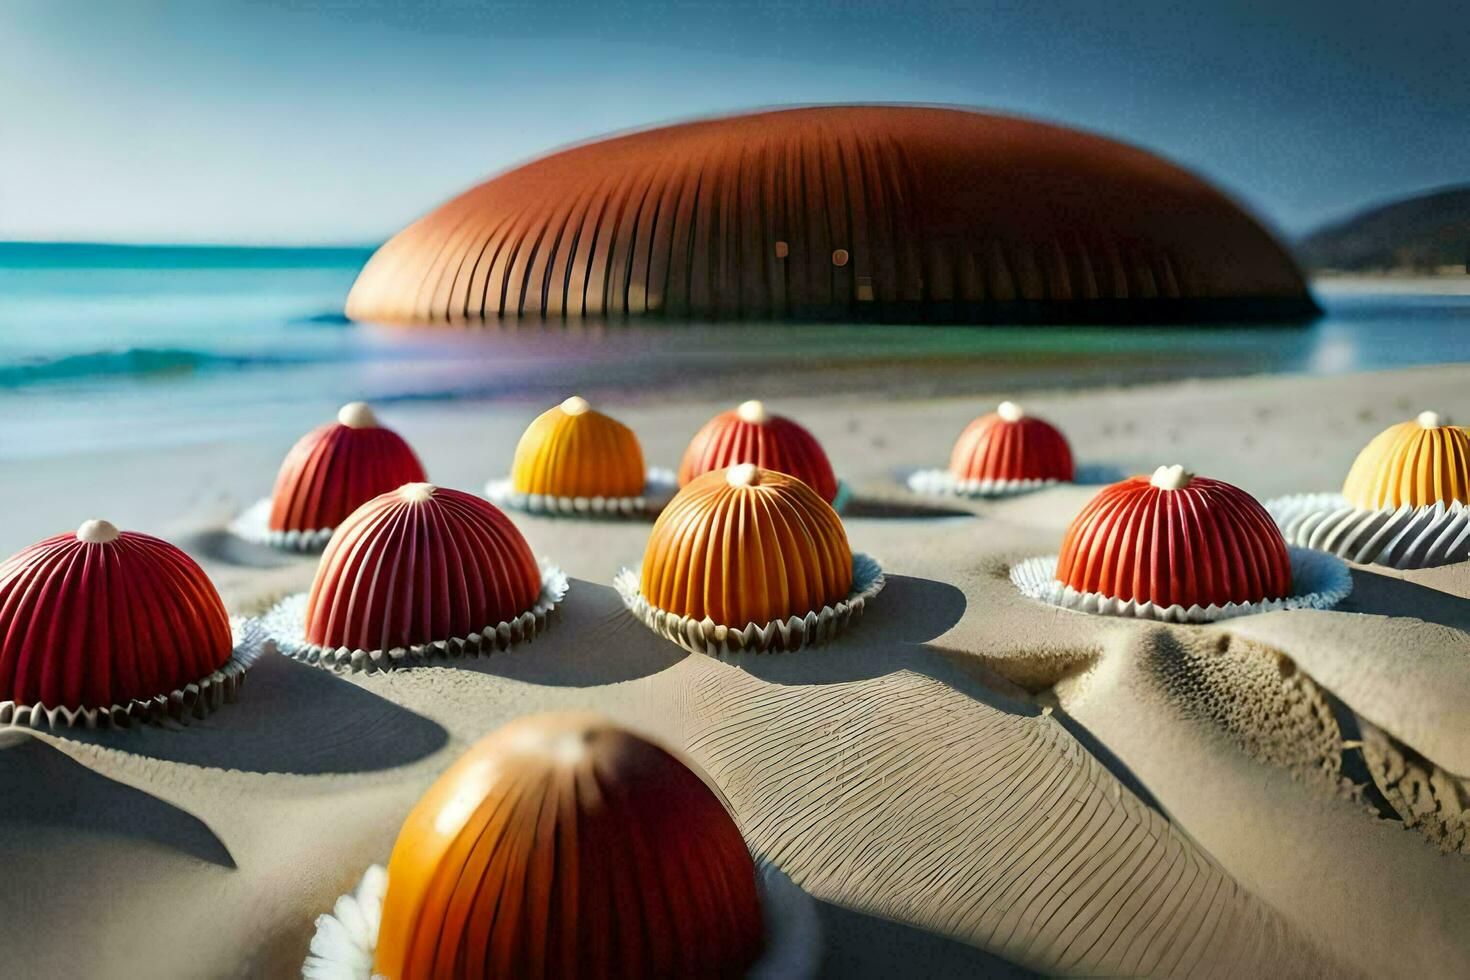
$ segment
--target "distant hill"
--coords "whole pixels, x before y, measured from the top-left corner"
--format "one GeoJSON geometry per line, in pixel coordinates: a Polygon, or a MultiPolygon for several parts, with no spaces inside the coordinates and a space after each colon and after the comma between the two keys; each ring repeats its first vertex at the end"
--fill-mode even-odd
{"type": "Polygon", "coordinates": [[[1440,189],[1366,210],[1344,220],[1324,226],[1302,238],[1295,249],[1301,262],[1311,270],[1432,272],[1455,266],[1462,273],[1470,262],[1470,185],[1440,189]]]}

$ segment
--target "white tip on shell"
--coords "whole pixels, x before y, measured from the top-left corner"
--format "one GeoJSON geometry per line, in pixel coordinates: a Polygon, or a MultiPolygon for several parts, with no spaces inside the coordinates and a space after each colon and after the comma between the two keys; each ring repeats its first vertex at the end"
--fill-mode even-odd
{"type": "Polygon", "coordinates": [[[769,413],[761,400],[749,400],[742,403],[737,409],[737,415],[742,421],[752,424],[765,424],[769,419],[769,413]]]}
{"type": "Polygon", "coordinates": [[[1181,465],[1176,464],[1171,466],[1159,466],[1155,471],[1150,481],[1151,486],[1164,490],[1178,490],[1187,487],[1192,480],[1193,474],[1189,472],[1181,465]]]}
{"type": "Polygon", "coordinates": [[[560,406],[564,413],[570,416],[578,416],[587,412],[591,407],[589,402],[583,397],[574,395],[564,400],[560,406]]]}
{"type": "Polygon", "coordinates": [[[727,483],[733,487],[747,487],[759,485],[759,468],[753,463],[742,463],[730,467],[727,471],[727,483]]]}
{"type": "Polygon", "coordinates": [[[1437,412],[1433,411],[1424,411],[1418,415],[1416,421],[1421,428],[1428,429],[1437,428],[1449,424],[1449,420],[1444,416],[1437,412]]]}
{"type": "Polygon", "coordinates": [[[119,528],[106,520],[92,519],[81,524],[76,533],[76,538],[85,543],[107,543],[116,540],[120,534],[119,528]]]}
{"type": "Polygon", "coordinates": [[[997,413],[1005,422],[1015,422],[1020,420],[1025,414],[1023,409],[1016,403],[1009,401],[1002,401],[997,408],[997,413]]]}
{"type": "Polygon", "coordinates": [[[373,428],[379,426],[376,417],[370,406],[366,402],[357,401],[343,405],[337,414],[338,423],[353,428],[373,428]]]}
{"type": "Polygon", "coordinates": [[[420,503],[430,500],[437,488],[435,484],[421,482],[404,484],[399,490],[400,496],[406,501],[412,503],[420,503]]]}

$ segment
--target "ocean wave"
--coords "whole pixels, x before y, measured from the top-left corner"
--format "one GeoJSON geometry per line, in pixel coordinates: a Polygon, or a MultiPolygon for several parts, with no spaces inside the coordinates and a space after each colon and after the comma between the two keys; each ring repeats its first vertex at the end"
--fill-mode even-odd
{"type": "Polygon", "coordinates": [[[343,326],[351,326],[353,322],[343,313],[339,309],[295,318],[289,321],[293,325],[324,326],[338,327],[343,326]]]}
{"type": "Polygon", "coordinates": [[[18,388],[38,384],[73,382],[107,378],[148,378],[303,363],[305,359],[264,355],[235,355],[181,348],[128,348],[113,350],[99,350],[48,358],[41,357],[0,363],[0,388],[18,388]]]}

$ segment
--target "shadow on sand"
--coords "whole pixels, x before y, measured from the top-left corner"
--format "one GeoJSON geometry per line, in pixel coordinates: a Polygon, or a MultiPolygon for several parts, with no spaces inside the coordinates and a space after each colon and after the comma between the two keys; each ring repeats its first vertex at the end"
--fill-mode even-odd
{"type": "Polygon", "coordinates": [[[902,923],[817,900],[818,915],[822,924],[824,952],[819,975],[825,977],[897,977],[913,975],[919,963],[923,965],[923,976],[930,978],[1024,978],[1038,975],[985,950],[902,923]]]}
{"type": "Polygon", "coordinates": [[[1470,633],[1470,600],[1371,569],[1351,567],[1353,592],[1336,608],[1340,611],[1415,618],[1470,633]]]}
{"type": "Polygon", "coordinates": [[[863,617],[825,647],[810,648],[791,653],[746,654],[727,657],[725,661],[767,682],[790,685],[839,683],[866,680],[907,669],[942,682],[984,704],[1010,714],[1035,715],[1041,710],[1034,704],[1015,698],[986,682],[984,672],[958,667],[946,652],[926,645],[946,633],[963,619],[967,606],[966,595],[958,588],[936,580],[904,575],[887,575],[885,588],[864,612],[863,617]]]}
{"type": "Polygon", "coordinates": [[[435,665],[497,676],[526,683],[563,687],[590,687],[637,679],[658,673],[688,656],[685,651],[651,632],[626,611],[617,593],[610,586],[573,578],[565,601],[557,610],[547,631],[531,642],[487,657],[439,661],[435,665]]]}
{"type": "Polygon", "coordinates": [[[318,774],[378,771],[409,764],[434,752],[447,743],[448,733],[436,723],[329,672],[268,651],[251,667],[236,702],[186,726],[173,724],[109,730],[65,730],[62,736],[157,759],[202,766],[268,773],[318,774]]]}
{"type": "Polygon", "coordinates": [[[254,569],[273,569],[298,564],[315,564],[319,559],[319,553],[309,552],[292,552],[243,540],[223,529],[213,529],[181,537],[175,543],[189,553],[202,556],[222,564],[254,569]]]}
{"type": "Polygon", "coordinates": [[[0,733],[0,813],[0,832],[8,836],[25,829],[78,832],[143,842],[172,850],[231,870],[237,865],[223,842],[197,817],[148,793],[99,774],[44,741],[20,731],[0,733]]]}
{"type": "Polygon", "coordinates": [[[856,497],[846,504],[842,511],[843,518],[867,518],[886,519],[909,518],[929,519],[940,518],[976,518],[974,511],[943,504],[856,497]]]}

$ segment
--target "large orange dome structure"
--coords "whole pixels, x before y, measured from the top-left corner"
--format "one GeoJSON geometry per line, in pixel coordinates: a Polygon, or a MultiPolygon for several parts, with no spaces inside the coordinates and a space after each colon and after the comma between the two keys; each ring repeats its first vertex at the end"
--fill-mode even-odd
{"type": "Polygon", "coordinates": [[[780,110],[673,125],[581,144],[511,170],[457,197],[392,237],[369,261],[351,291],[345,312],[354,320],[467,324],[515,317],[866,320],[963,322],[1177,320],[1308,316],[1317,309],[1293,260],[1260,224],[1206,182],[1144,150],[1058,126],[960,109],[905,106],[833,106],[780,110]]]}

